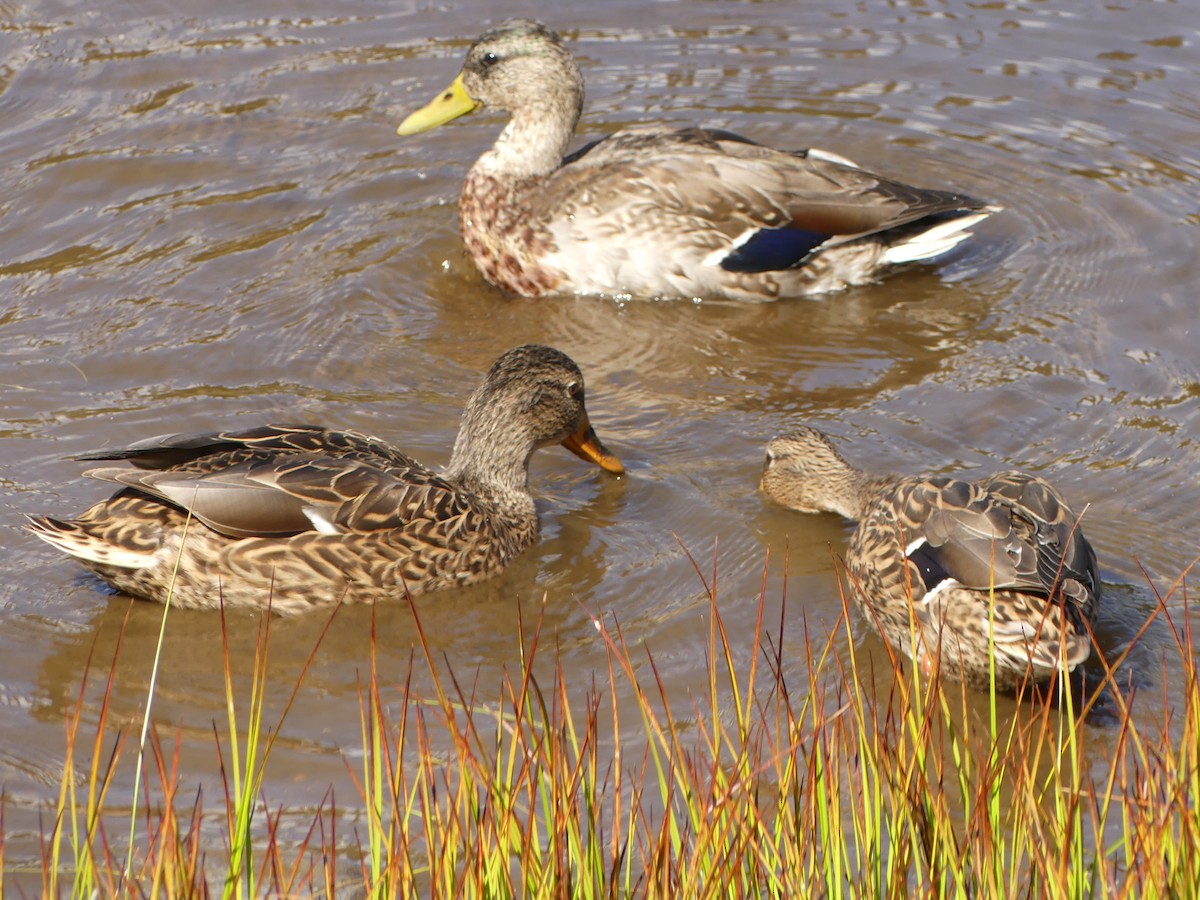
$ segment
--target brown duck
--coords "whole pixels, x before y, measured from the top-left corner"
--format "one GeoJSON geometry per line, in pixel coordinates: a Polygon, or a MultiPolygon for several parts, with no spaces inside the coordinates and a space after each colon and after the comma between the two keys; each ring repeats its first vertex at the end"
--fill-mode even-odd
{"type": "Polygon", "coordinates": [[[1062,496],[1042,478],[1018,472],[1005,472],[972,482],[946,477],[873,477],[851,466],[820,430],[804,427],[768,443],[761,489],[780,504],[805,512],[831,511],[858,522],[845,559],[855,595],[871,622],[888,643],[929,669],[939,651],[943,675],[987,688],[993,667],[996,687],[1010,689],[1047,680],[1057,672],[1072,670],[1091,654],[1090,628],[1101,594],[1095,554],[1062,496]]]}
{"type": "Polygon", "coordinates": [[[935,258],[968,238],[972,227],[999,209],[962,194],[917,188],[870,173],[842,156],[814,149],[783,153],[723,130],[650,126],[625,129],[564,157],[583,107],[583,80],[575,61],[555,32],[535,21],[513,20],[481,35],[470,48],[460,75],[427,106],[409,116],[397,129],[402,136],[425,131],[484,106],[508,112],[511,117],[495,144],[471,167],[462,189],[458,218],[468,252],[487,280],[513,293],[532,297],[571,293],[615,296],[713,298],[760,301],[825,292],[870,281],[891,265],[935,258]]]}
{"type": "Polygon", "coordinates": [[[468,401],[448,468],[439,475],[376,437],[309,426],[267,426],[246,431],[174,435],[150,439],[126,448],[82,455],[85,460],[126,460],[134,466],[90,469],[85,475],[125,486],[121,491],[72,520],[30,515],[31,531],[78,560],[118,589],[143,598],[194,608],[242,606],[292,613],[339,601],[370,601],[467,585],[497,573],[537,539],[540,523],[528,482],[528,462],[534,450],[557,443],[612,473],[623,473],[622,464],[598,441],[585,409],[583,375],[569,356],[549,347],[528,344],[501,355],[468,401]]]}

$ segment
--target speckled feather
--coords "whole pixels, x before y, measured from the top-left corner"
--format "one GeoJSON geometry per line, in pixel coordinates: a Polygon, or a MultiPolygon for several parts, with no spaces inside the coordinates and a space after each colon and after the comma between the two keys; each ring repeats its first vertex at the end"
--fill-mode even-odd
{"type": "Polygon", "coordinates": [[[36,535],[80,560],[121,591],[186,607],[266,606],[285,614],[335,602],[366,602],[473,583],[498,572],[536,540],[540,524],[528,484],[528,458],[536,448],[559,442],[614,472],[621,469],[592,433],[583,402],[583,377],[568,357],[550,348],[529,345],[503,354],[469,402],[447,473],[435,473],[379,439],[363,434],[306,426],[267,426],[246,431],[175,435],[143,441],[128,448],[85,454],[82,459],[126,460],[134,467],[101,467],[84,474],[126,487],[72,521],[32,515],[29,525],[36,535]]]}
{"type": "Polygon", "coordinates": [[[996,684],[1008,689],[1048,679],[1057,671],[1073,669],[1091,654],[1089,628],[1101,595],[1095,554],[1062,496],[1044,479],[1017,471],[1004,472],[973,482],[944,477],[871,477],[849,465],[820,431],[804,428],[769,442],[762,489],[780,504],[807,512],[834,511],[858,522],[844,560],[867,618],[891,645],[928,667],[939,654],[943,674],[982,687],[988,686],[990,661],[994,650],[996,684]]]}
{"type": "MultiPolygon", "coordinates": [[[[970,234],[967,229],[997,209],[962,194],[917,188],[877,176],[836,155],[818,151],[779,152],[725,131],[651,126],[626,129],[564,157],[582,108],[583,84],[577,65],[556,34],[538,23],[517,20],[481,35],[469,50],[461,76],[463,88],[474,102],[513,114],[494,147],[482,155],[466,176],[460,200],[460,224],[467,250],[487,280],[526,297],[566,293],[653,296],[718,297],[755,301],[818,293],[872,280],[893,259],[923,259],[948,250],[970,234]],[[755,238],[765,236],[775,255],[753,254],[755,238]],[[940,237],[920,243],[932,228],[940,237]],[[777,257],[780,245],[795,252],[777,257]]],[[[405,134],[433,125],[407,127],[424,109],[400,126],[405,134]]]]}

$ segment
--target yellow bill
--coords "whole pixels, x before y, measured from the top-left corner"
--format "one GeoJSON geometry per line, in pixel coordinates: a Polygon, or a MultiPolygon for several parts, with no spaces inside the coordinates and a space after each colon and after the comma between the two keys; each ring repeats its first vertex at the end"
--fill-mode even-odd
{"type": "Polygon", "coordinates": [[[406,136],[426,131],[472,112],[482,105],[470,97],[463,85],[461,72],[446,90],[442,91],[439,95],[425,106],[409,115],[397,129],[397,135],[406,136]]]}

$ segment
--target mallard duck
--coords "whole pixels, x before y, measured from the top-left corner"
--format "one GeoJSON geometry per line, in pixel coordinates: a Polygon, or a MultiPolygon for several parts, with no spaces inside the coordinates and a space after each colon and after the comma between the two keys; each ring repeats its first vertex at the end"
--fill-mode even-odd
{"type": "Polygon", "coordinates": [[[723,130],[651,126],[625,129],[564,157],[582,110],[583,80],[575,61],[556,33],[536,21],[512,20],[480,36],[470,48],[460,75],[427,106],[407,117],[397,130],[401,136],[422,132],[485,106],[512,114],[496,143],[470,169],[461,193],[458,219],[468,252],[487,280],[518,295],[589,294],[649,297],[724,298],[757,302],[824,292],[870,281],[886,266],[938,257],[958,244],[998,208],[958,193],[917,188],[873,174],[840,156],[816,149],[781,152],[723,130]]]}
{"type": "Polygon", "coordinates": [[[173,435],[144,440],[129,447],[84,454],[79,460],[128,460],[135,468],[103,467],[83,473],[125,488],[72,520],[30,515],[32,533],[79,560],[123,593],[184,607],[242,606],[292,613],[339,601],[369,601],[472,584],[498,572],[536,540],[540,524],[528,483],[528,461],[536,449],[556,443],[618,475],[624,467],[598,440],[585,410],[583,375],[569,356],[549,347],[528,344],[500,355],[467,403],[448,468],[440,476],[375,436],[310,426],[271,425],[244,431],[173,435]]]}
{"type": "Polygon", "coordinates": [[[1089,628],[1101,595],[1095,554],[1062,496],[1044,479],[1012,470],[971,482],[948,477],[873,477],[851,466],[821,431],[804,427],[769,442],[761,488],[783,506],[806,512],[831,511],[858,522],[844,562],[867,618],[890,645],[915,658],[924,670],[932,667],[939,648],[942,674],[986,688],[993,663],[997,688],[1009,689],[1047,680],[1057,672],[1070,671],[1088,658],[1091,648],[1089,628]]]}

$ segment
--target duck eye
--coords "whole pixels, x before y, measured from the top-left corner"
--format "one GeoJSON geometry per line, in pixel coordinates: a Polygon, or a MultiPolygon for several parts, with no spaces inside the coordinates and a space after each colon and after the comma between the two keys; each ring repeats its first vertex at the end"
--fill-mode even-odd
{"type": "Polygon", "coordinates": [[[484,68],[490,68],[496,65],[500,61],[500,57],[494,52],[488,52],[483,57],[481,61],[484,68]]]}
{"type": "Polygon", "coordinates": [[[575,400],[580,400],[583,396],[583,386],[577,382],[572,382],[567,386],[567,390],[570,397],[575,400]]]}

